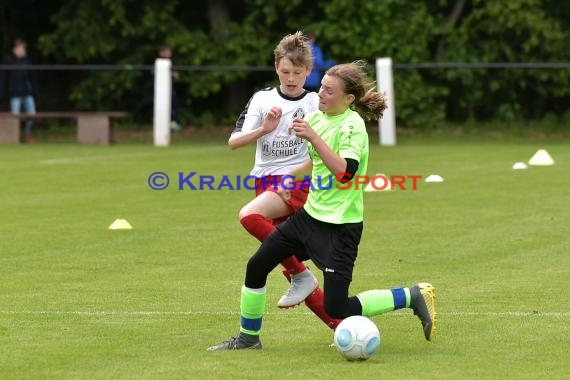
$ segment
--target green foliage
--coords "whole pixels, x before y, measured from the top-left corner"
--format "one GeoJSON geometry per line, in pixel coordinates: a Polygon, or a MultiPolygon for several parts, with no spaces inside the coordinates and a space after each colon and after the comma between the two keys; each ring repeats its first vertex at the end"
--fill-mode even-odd
{"type": "MultiPolygon", "coordinates": [[[[338,61],[351,61],[357,58],[365,59],[373,66],[377,57],[392,57],[394,63],[416,63],[430,61],[429,44],[434,35],[429,32],[434,29],[434,20],[429,14],[424,4],[395,0],[376,2],[365,2],[359,7],[355,7],[353,2],[346,0],[328,1],[324,7],[326,19],[335,21],[335,28],[331,28],[323,21],[319,29],[323,39],[330,41],[330,51],[338,61]],[[356,24],[353,20],[360,20],[356,24]]],[[[421,128],[438,126],[445,118],[444,97],[447,91],[444,87],[429,83],[428,79],[423,77],[423,73],[417,70],[395,72],[394,86],[396,101],[396,114],[399,120],[405,124],[421,128]]]]}
{"type": "MultiPolygon", "coordinates": [[[[449,36],[449,46],[445,57],[445,61],[464,62],[570,62],[570,53],[567,48],[570,35],[568,30],[564,31],[559,22],[548,16],[542,8],[540,0],[522,0],[515,2],[497,2],[475,1],[473,10],[466,15],[457,32],[449,36]]],[[[469,115],[481,119],[497,118],[507,120],[516,117],[542,117],[549,108],[556,112],[562,112],[564,107],[560,106],[550,107],[543,100],[548,99],[554,104],[570,100],[570,70],[517,70],[476,70],[456,72],[451,70],[446,73],[447,79],[451,81],[451,90],[449,100],[452,107],[456,108],[455,115],[461,117],[460,109],[469,115]]]]}
{"type": "MultiPolygon", "coordinates": [[[[206,119],[226,120],[239,111],[236,107],[245,103],[253,91],[276,77],[270,73],[214,69],[226,66],[250,66],[270,68],[273,62],[272,48],[283,35],[298,30],[313,30],[327,58],[340,62],[364,59],[373,67],[376,57],[392,57],[394,63],[455,62],[570,62],[568,7],[562,6],[559,12],[555,1],[523,0],[513,2],[492,2],[477,0],[465,3],[451,23],[450,17],[459,1],[426,0],[419,2],[400,0],[375,1],[321,0],[310,3],[299,0],[257,0],[194,2],[175,0],[67,0],[51,17],[56,30],[42,35],[39,41],[45,56],[68,63],[149,64],[148,72],[91,72],[70,91],[72,101],[80,108],[129,108],[147,120],[153,95],[141,96],[152,91],[150,67],[155,58],[157,45],[164,42],[171,45],[174,51],[173,64],[180,69],[180,78],[175,84],[183,96],[183,111],[187,119],[199,120],[202,113],[206,119]]],[[[570,103],[570,70],[526,69],[465,69],[395,69],[396,114],[400,123],[413,128],[432,128],[444,121],[541,118],[548,113],[563,114],[570,103]]]]}

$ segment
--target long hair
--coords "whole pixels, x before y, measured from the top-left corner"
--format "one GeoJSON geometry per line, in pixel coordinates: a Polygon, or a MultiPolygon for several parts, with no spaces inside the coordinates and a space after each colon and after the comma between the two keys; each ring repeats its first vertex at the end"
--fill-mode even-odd
{"type": "Polygon", "coordinates": [[[375,89],[375,82],[369,80],[365,71],[367,65],[366,61],[360,60],[349,63],[339,64],[334,66],[326,71],[326,75],[338,77],[343,82],[345,94],[351,94],[355,96],[355,100],[351,106],[358,112],[363,119],[368,120],[376,120],[382,118],[384,110],[387,108],[387,102],[386,95],[378,93],[375,89]]]}

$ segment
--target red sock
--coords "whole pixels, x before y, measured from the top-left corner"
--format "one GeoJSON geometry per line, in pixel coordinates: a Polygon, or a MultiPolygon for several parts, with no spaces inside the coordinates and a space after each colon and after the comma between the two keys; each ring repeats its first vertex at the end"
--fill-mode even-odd
{"type": "MultiPolygon", "coordinates": [[[[260,214],[250,214],[240,219],[240,222],[248,232],[262,242],[276,229],[272,222],[266,219],[260,214]]],[[[294,256],[292,256],[281,262],[281,263],[288,272],[293,275],[302,272],[306,269],[306,266],[294,256]]]]}
{"type": "MultiPolygon", "coordinates": [[[[324,292],[318,287],[305,299],[305,303],[308,308],[324,322],[327,326],[333,330],[335,330],[338,325],[342,320],[333,318],[329,316],[326,312],[324,308],[324,292]]],[[[290,276],[286,270],[284,270],[283,273],[290,283],[290,276]]]]}
{"type": "Polygon", "coordinates": [[[305,299],[305,305],[324,322],[327,326],[333,330],[335,330],[338,325],[343,319],[336,319],[329,316],[326,312],[324,306],[324,293],[319,286],[305,299]]]}
{"type": "Polygon", "coordinates": [[[260,214],[250,214],[240,219],[240,222],[243,226],[251,235],[255,237],[261,242],[262,242],[276,229],[272,222],[266,219],[260,214]]]}
{"type": "Polygon", "coordinates": [[[294,275],[302,272],[306,270],[307,268],[304,263],[298,260],[295,256],[292,256],[288,258],[281,262],[282,265],[285,269],[290,275],[294,275]]]}

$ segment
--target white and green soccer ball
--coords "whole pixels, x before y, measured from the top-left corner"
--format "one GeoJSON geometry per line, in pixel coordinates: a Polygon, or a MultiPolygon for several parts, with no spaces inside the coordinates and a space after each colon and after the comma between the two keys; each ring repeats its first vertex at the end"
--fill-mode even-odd
{"type": "Polygon", "coordinates": [[[362,316],[352,316],[343,320],[336,328],[334,336],[334,343],[337,349],[343,357],[350,361],[359,360],[365,360],[369,358],[379,350],[380,344],[380,333],[375,323],[366,317],[362,316]]]}

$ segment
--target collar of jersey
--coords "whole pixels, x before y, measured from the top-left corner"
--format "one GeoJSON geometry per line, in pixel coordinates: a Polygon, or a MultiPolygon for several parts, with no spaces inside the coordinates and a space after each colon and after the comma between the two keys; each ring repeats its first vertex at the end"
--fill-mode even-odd
{"type": "Polygon", "coordinates": [[[306,90],[300,95],[295,97],[289,96],[284,93],[281,91],[279,85],[276,89],[279,95],[283,98],[287,100],[297,100],[301,99],[306,96],[309,92],[306,90]]]}

